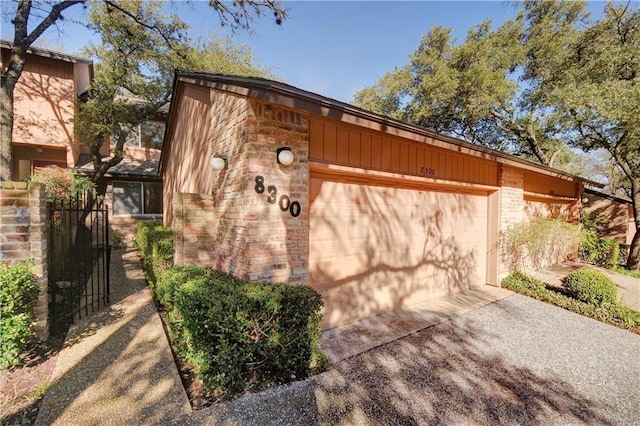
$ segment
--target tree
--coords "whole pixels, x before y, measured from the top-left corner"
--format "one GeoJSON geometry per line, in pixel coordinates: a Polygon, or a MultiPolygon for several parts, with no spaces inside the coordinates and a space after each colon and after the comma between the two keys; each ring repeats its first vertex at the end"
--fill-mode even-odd
{"type": "Polygon", "coordinates": [[[373,86],[365,88],[356,94],[354,100],[357,105],[445,133],[464,138],[472,142],[531,159],[547,165],[556,165],[571,155],[556,131],[556,117],[548,107],[546,85],[553,74],[548,72],[552,65],[563,58],[563,47],[575,37],[577,24],[585,20],[584,3],[525,2],[523,11],[494,31],[489,20],[469,30],[465,42],[458,46],[449,29],[438,26],[434,27],[426,34],[410,59],[410,63],[386,75],[373,86]]]}
{"type": "MultiPolygon", "coordinates": [[[[143,0],[103,0],[92,2],[85,0],[44,0],[35,2],[31,0],[16,0],[15,13],[11,21],[14,27],[14,36],[9,61],[1,82],[0,93],[0,180],[9,180],[13,174],[12,147],[14,89],[23,71],[28,50],[47,30],[63,21],[63,13],[71,8],[98,4],[108,10],[110,15],[119,16],[133,24],[138,25],[141,32],[154,34],[159,42],[170,50],[176,47],[175,43],[184,33],[185,28],[175,27],[181,21],[175,16],[166,16],[159,13],[159,7],[155,8],[157,14],[146,16],[142,19],[133,12],[143,0]]],[[[233,29],[249,30],[253,20],[265,13],[273,13],[277,25],[286,17],[286,12],[280,0],[245,0],[230,2],[218,0],[211,0],[207,3],[215,11],[221,24],[229,26],[233,29]]],[[[158,5],[163,3],[153,2],[158,5]]]]}
{"type": "Polygon", "coordinates": [[[563,72],[562,77],[553,87],[552,97],[557,112],[563,114],[565,128],[572,136],[573,144],[587,151],[603,149],[608,152],[625,179],[623,185],[632,201],[636,228],[627,263],[627,269],[640,269],[640,162],[640,9],[631,7],[632,3],[618,6],[608,3],[603,18],[582,32],[580,36],[570,47],[569,54],[562,65],[563,72]]]}
{"type": "Polygon", "coordinates": [[[100,35],[101,43],[90,45],[86,50],[89,55],[97,59],[94,79],[85,98],[79,101],[76,128],[83,143],[89,146],[92,156],[93,166],[92,181],[96,182],[112,167],[120,163],[124,157],[124,146],[131,132],[140,124],[158,115],[161,108],[167,106],[170,100],[173,78],[175,69],[259,76],[268,75],[268,71],[254,65],[254,59],[249,48],[245,46],[234,46],[229,38],[217,40],[213,35],[201,42],[192,42],[184,32],[185,24],[176,17],[170,18],[162,17],[159,3],[132,2],[127,5],[126,14],[117,13],[107,4],[97,3],[92,5],[89,15],[92,27],[100,35]],[[107,138],[111,138],[112,148],[108,155],[104,155],[103,146],[107,138]],[[164,26],[160,34],[146,28],[164,26]]]}

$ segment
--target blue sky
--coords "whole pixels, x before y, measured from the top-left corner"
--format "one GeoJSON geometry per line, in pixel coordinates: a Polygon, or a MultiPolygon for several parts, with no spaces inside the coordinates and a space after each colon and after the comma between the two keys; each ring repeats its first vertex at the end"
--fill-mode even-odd
{"type": "MultiPolygon", "coordinates": [[[[349,103],[356,91],[373,83],[385,73],[406,62],[424,34],[434,25],[452,27],[457,40],[464,40],[468,28],[490,17],[497,26],[517,12],[513,2],[492,1],[296,1],[286,1],[290,17],[278,27],[269,15],[253,24],[253,34],[237,33],[236,42],[249,44],[262,65],[272,67],[274,75],[288,84],[349,103]]],[[[192,26],[193,36],[205,35],[212,30],[222,34],[215,12],[202,1],[188,3],[173,1],[173,10],[192,26]]],[[[45,36],[50,44],[69,53],[77,53],[92,35],[80,26],[72,24],[69,20],[82,19],[81,8],[75,6],[67,15],[68,20],[61,27],[63,34],[52,30],[45,36]]],[[[7,7],[14,7],[5,0],[1,0],[3,11],[2,38],[11,40],[13,28],[6,18],[7,7]]],[[[599,15],[604,6],[604,2],[591,2],[590,9],[599,15]]]]}

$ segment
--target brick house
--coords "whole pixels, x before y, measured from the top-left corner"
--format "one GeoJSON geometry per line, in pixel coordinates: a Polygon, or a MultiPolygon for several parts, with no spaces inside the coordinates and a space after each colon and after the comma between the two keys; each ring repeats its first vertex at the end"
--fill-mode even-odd
{"type": "Polygon", "coordinates": [[[630,199],[603,193],[590,188],[585,188],[583,199],[583,211],[587,213],[600,215],[606,217],[607,221],[602,224],[603,237],[613,239],[622,244],[630,245],[634,236],[636,231],[635,222],[633,215],[632,202],[630,199]]]}
{"type": "Polygon", "coordinates": [[[207,264],[245,279],[311,285],[323,295],[325,302],[323,327],[329,328],[478,285],[497,285],[505,271],[498,252],[498,234],[512,224],[537,216],[557,216],[577,223],[585,180],[562,172],[379,115],[278,82],[262,79],[182,72],[177,73],[159,170],[164,182],[164,224],[173,228],[177,264],[207,264]]]}
{"type": "MultiPolygon", "coordinates": [[[[75,168],[86,175],[92,171],[91,158],[88,148],[81,143],[73,125],[76,99],[86,91],[93,78],[93,62],[89,59],[41,48],[29,48],[24,70],[15,88],[14,107],[13,151],[14,161],[14,181],[23,181],[29,178],[35,168],[54,165],[66,168],[75,168]]],[[[135,223],[139,220],[162,220],[162,185],[157,169],[165,129],[164,114],[152,120],[139,126],[125,146],[125,159],[108,173],[99,183],[105,192],[105,202],[110,208],[111,235],[116,242],[132,243],[135,230],[135,223]]],[[[8,41],[0,41],[1,67],[3,74],[9,61],[11,45],[8,41]]],[[[103,154],[108,155],[111,141],[104,141],[103,154]]]]}

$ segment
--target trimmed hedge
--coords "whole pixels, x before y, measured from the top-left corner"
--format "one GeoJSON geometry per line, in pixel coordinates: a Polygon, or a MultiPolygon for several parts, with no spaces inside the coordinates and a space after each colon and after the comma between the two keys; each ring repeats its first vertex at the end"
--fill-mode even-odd
{"type": "Polygon", "coordinates": [[[617,303],[612,304],[608,303],[597,305],[586,303],[564,294],[559,289],[555,289],[538,280],[518,272],[513,272],[502,280],[502,286],[513,291],[536,299],[545,302],[550,303],[571,311],[621,328],[628,329],[636,333],[640,334],[640,313],[632,310],[625,306],[617,303]]]}
{"type": "Polygon", "coordinates": [[[172,235],[161,229],[156,232],[147,224],[139,227],[139,244],[143,253],[143,269],[153,271],[148,274],[156,279],[153,288],[157,299],[166,308],[170,336],[176,351],[188,360],[201,380],[220,399],[230,399],[246,392],[263,389],[273,384],[280,384],[302,379],[326,369],[329,361],[319,348],[322,297],[309,286],[246,282],[219,271],[200,266],[166,267],[167,257],[153,254],[163,252],[172,235]]]}
{"type": "Polygon", "coordinates": [[[600,238],[597,234],[590,232],[582,232],[580,237],[579,252],[580,257],[584,262],[607,268],[613,268],[626,261],[626,255],[621,263],[621,260],[625,250],[621,250],[620,243],[613,239],[600,238]]]}
{"type": "Polygon", "coordinates": [[[161,275],[163,270],[173,264],[173,258],[174,254],[173,245],[172,231],[158,223],[141,221],[137,223],[136,244],[141,252],[143,269],[147,280],[153,289],[155,287],[158,279],[161,275]]]}
{"type": "Polygon", "coordinates": [[[563,284],[573,295],[577,299],[586,303],[596,305],[600,305],[604,303],[615,304],[617,301],[617,289],[615,283],[609,278],[600,272],[588,269],[582,269],[568,274],[563,280],[563,284]]]}
{"type": "Polygon", "coordinates": [[[19,365],[22,361],[21,355],[26,348],[28,342],[33,336],[31,325],[33,321],[33,311],[39,295],[39,289],[36,282],[36,277],[31,271],[31,267],[25,264],[18,264],[10,266],[4,262],[0,262],[0,370],[13,366],[19,365]]]}

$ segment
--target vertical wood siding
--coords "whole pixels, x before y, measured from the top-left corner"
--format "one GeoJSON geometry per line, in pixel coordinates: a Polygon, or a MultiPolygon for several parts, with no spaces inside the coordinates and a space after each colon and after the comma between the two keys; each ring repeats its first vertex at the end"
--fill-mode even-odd
{"type": "Polygon", "coordinates": [[[548,176],[533,172],[525,171],[524,174],[524,191],[533,193],[557,196],[572,197],[578,197],[578,184],[574,181],[548,176]]]}
{"type": "Polygon", "coordinates": [[[360,128],[332,120],[315,116],[310,119],[310,161],[314,161],[403,174],[420,176],[429,178],[496,186],[498,179],[498,165],[494,162],[450,151],[420,142],[388,135],[360,128]]]}

